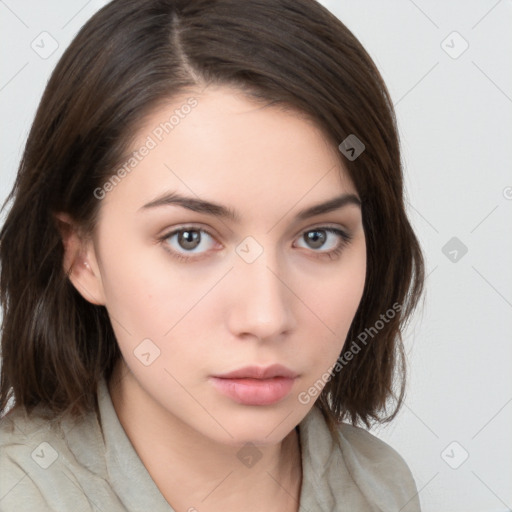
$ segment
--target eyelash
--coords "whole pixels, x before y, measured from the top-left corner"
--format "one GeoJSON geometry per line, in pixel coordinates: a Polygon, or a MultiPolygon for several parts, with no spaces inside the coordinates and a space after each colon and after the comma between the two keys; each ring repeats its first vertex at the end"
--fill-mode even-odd
{"type": "MultiPolygon", "coordinates": [[[[320,253],[316,257],[320,258],[327,257],[331,260],[337,259],[337,258],[345,248],[352,241],[352,235],[349,234],[337,228],[326,226],[317,227],[308,229],[302,232],[301,236],[307,233],[315,231],[324,231],[333,234],[339,235],[341,240],[335,248],[329,251],[312,251],[320,253]]],[[[187,262],[200,259],[203,257],[201,256],[197,257],[191,256],[185,256],[181,253],[169,248],[169,246],[166,242],[173,236],[180,233],[188,231],[195,231],[205,233],[213,239],[215,238],[207,229],[191,226],[184,226],[172,231],[159,238],[159,242],[163,244],[164,249],[174,258],[182,262],[187,262]]]]}

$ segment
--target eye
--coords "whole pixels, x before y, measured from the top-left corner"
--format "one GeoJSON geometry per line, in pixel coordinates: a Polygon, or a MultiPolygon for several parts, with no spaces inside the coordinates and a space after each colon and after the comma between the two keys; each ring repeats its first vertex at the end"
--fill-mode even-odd
{"type": "Polygon", "coordinates": [[[321,257],[326,256],[332,259],[340,255],[344,247],[349,243],[352,238],[352,236],[338,228],[322,226],[305,231],[298,240],[303,241],[308,245],[307,249],[312,249],[321,257]],[[318,251],[317,249],[323,249],[322,251],[318,251]]]}
{"type": "MultiPolygon", "coordinates": [[[[192,226],[183,226],[172,231],[160,238],[164,248],[171,256],[181,261],[196,260],[200,258],[215,246],[216,242],[213,236],[207,231],[201,228],[192,226]]],[[[298,241],[304,241],[307,245],[306,249],[311,249],[316,257],[327,257],[331,259],[337,258],[341,253],[345,246],[349,244],[352,236],[338,228],[323,226],[307,230],[302,234],[298,241]]]]}
{"type": "Polygon", "coordinates": [[[198,255],[205,253],[215,245],[212,235],[203,229],[195,227],[181,227],[165,235],[161,240],[164,244],[164,248],[173,256],[184,261],[190,259],[189,255],[198,255]]]}

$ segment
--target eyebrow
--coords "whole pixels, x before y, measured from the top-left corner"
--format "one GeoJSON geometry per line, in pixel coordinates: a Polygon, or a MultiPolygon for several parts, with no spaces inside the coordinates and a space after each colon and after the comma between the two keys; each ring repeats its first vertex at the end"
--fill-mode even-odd
{"type": "MultiPolygon", "coordinates": [[[[231,208],[217,203],[196,198],[188,197],[173,192],[167,193],[144,205],[138,210],[146,210],[159,207],[173,205],[177,205],[195,212],[207,214],[223,219],[229,220],[235,223],[240,223],[241,219],[240,214],[231,208]]],[[[296,216],[296,220],[302,220],[339,209],[349,205],[355,205],[361,208],[361,200],[354,194],[343,194],[326,201],[306,208],[298,212],[296,216]]]]}

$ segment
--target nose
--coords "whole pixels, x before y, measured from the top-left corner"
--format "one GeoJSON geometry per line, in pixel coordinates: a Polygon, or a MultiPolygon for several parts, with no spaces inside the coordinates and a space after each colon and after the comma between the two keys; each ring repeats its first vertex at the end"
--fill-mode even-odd
{"type": "Polygon", "coordinates": [[[248,263],[242,260],[238,260],[233,271],[230,291],[232,298],[229,302],[228,320],[230,330],[236,337],[248,337],[252,336],[262,341],[269,340],[278,340],[281,336],[295,327],[295,319],[293,315],[293,300],[294,296],[284,276],[277,269],[276,258],[270,258],[265,250],[254,262],[248,263]]]}

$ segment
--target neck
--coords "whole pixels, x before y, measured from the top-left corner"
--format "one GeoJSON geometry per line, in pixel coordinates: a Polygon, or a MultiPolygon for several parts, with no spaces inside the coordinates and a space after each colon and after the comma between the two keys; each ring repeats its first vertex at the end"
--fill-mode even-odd
{"type": "Polygon", "coordinates": [[[149,397],[123,363],[117,366],[108,384],[111,398],[119,420],[142,462],[164,497],[176,512],[226,512],[242,510],[249,512],[264,511],[296,512],[299,508],[299,502],[302,474],[300,446],[298,435],[294,428],[279,444],[268,446],[235,446],[219,443],[203,435],[170,414],[149,397]]]}

